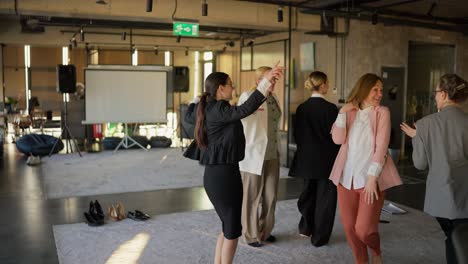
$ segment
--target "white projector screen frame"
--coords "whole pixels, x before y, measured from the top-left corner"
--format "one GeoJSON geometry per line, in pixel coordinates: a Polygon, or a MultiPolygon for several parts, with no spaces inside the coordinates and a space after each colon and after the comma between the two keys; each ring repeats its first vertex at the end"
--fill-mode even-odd
{"type": "Polygon", "coordinates": [[[152,66],[94,66],[85,69],[85,117],[84,124],[111,123],[167,123],[167,89],[172,71],[172,67],[152,66]]]}

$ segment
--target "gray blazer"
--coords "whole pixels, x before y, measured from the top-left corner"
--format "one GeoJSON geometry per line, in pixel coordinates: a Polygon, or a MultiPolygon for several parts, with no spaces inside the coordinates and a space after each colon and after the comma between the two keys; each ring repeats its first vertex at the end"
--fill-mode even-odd
{"type": "Polygon", "coordinates": [[[413,161],[416,168],[422,170],[429,166],[429,171],[427,182],[424,211],[433,216],[451,219],[468,218],[468,115],[458,108],[454,106],[447,106],[437,113],[429,115],[418,121],[416,125],[417,129],[416,136],[412,138],[413,150],[413,161]]]}

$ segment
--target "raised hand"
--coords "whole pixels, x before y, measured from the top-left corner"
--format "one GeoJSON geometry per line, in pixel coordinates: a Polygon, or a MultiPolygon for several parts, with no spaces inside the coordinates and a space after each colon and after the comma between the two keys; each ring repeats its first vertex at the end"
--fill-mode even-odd
{"type": "Polygon", "coordinates": [[[279,61],[278,61],[271,71],[270,71],[265,74],[265,78],[269,81],[273,83],[278,79],[282,77],[284,73],[284,67],[278,66],[279,65],[279,61]]]}
{"type": "Polygon", "coordinates": [[[404,122],[400,124],[400,126],[402,130],[405,134],[411,138],[413,138],[416,134],[416,129],[411,127],[407,124],[404,122]]]}

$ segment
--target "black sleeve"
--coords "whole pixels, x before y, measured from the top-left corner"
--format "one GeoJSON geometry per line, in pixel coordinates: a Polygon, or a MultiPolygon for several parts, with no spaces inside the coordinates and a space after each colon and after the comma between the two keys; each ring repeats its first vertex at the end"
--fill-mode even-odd
{"type": "Polygon", "coordinates": [[[333,125],[338,115],[338,109],[336,105],[330,103],[330,104],[327,110],[327,115],[326,113],[327,118],[326,122],[328,134],[330,134],[330,138],[331,138],[331,134],[330,133],[333,125]]]}
{"type": "Polygon", "coordinates": [[[301,144],[303,127],[304,126],[303,121],[304,121],[303,114],[303,106],[302,104],[298,106],[298,107],[295,114],[295,123],[293,127],[293,133],[294,139],[297,145],[301,144]]]}
{"type": "Polygon", "coordinates": [[[196,112],[198,104],[192,103],[188,106],[188,107],[184,118],[185,122],[190,124],[195,125],[196,121],[196,112]]]}
{"type": "Polygon", "coordinates": [[[326,118],[326,131],[327,139],[332,143],[336,145],[333,140],[332,138],[331,131],[332,128],[334,123],[335,122],[339,112],[337,106],[331,103],[327,109],[326,118]]]}
{"type": "Polygon", "coordinates": [[[239,120],[248,116],[257,110],[260,105],[264,102],[266,98],[260,91],[256,90],[252,94],[242,105],[238,106],[231,106],[228,102],[223,100],[218,103],[217,107],[218,107],[217,111],[213,114],[214,122],[230,122],[239,120]]]}

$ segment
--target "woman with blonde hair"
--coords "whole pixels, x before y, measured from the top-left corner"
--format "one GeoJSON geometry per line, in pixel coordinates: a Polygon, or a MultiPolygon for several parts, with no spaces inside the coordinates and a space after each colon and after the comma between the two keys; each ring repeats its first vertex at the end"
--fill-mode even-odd
{"type": "MultiPolygon", "coordinates": [[[[243,229],[242,233],[245,241],[249,246],[256,247],[262,247],[264,241],[271,242],[275,242],[276,238],[271,234],[275,223],[275,211],[277,199],[277,194],[279,178],[279,163],[278,128],[281,112],[277,98],[273,90],[267,94],[265,102],[251,115],[242,119],[243,128],[246,140],[245,157],[243,161],[239,162],[243,185],[242,223],[243,229]]],[[[257,86],[267,73],[273,69],[271,67],[263,66],[256,69],[257,86]]],[[[242,93],[239,100],[239,105],[245,103],[252,95],[254,90],[242,93]]]]}
{"type": "Polygon", "coordinates": [[[305,87],[312,92],[311,97],[297,107],[295,122],[293,129],[297,148],[290,171],[290,176],[304,179],[304,187],[297,204],[300,212],[302,216],[299,223],[298,227],[300,235],[310,237],[312,245],[319,247],[327,244],[332,232],[335,215],[337,198],[336,187],[328,178],[340,146],[334,143],[330,134],[331,128],[338,114],[338,110],[336,105],[327,101],[324,96],[327,94],[329,88],[327,75],[319,71],[315,71],[310,74],[308,79],[305,83],[305,87]]]}
{"type": "Polygon", "coordinates": [[[390,114],[389,109],[380,105],[382,97],[383,83],[382,79],[374,74],[369,73],[364,75],[359,79],[348,97],[347,103],[340,110],[332,130],[333,141],[341,146],[329,178],[337,185],[339,210],[346,237],[354,255],[355,263],[361,264],[368,263],[367,247],[372,252],[372,263],[382,263],[382,259],[378,226],[382,207],[384,202],[385,190],[391,187],[402,184],[401,180],[391,157],[387,154],[390,137],[390,114]]]}

